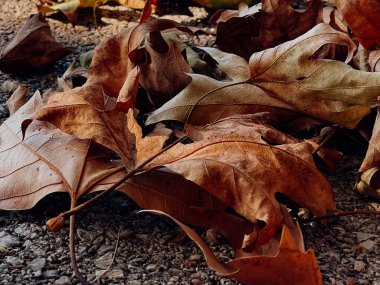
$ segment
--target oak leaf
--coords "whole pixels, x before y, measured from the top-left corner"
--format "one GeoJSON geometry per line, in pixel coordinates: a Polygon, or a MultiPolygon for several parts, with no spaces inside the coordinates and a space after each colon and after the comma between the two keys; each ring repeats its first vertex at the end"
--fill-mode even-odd
{"type": "Polygon", "coordinates": [[[40,14],[35,14],[28,19],[22,26],[14,38],[6,47],[2,52],[0,56],[0,70],[7,73],[12,73],[26,71],[32,71],[36,69],[45,68],[50,66],[60,59],[73,52],[74,48],[62,46],[60,43],[56,42],[52,34],[49,26],[44,17],[40,14]]]}
{"type": "MultiPolygon", "coordinates": [[[[282,217],[279,204],[275,198],[275,193],[282,193],[317,215],[325,214],[326,210],[335,208],[330,185],[321,173],[315,167],[311,153],[313,148],[309,143],[297,141],[251,118],[232,117],[203,128],[190,128],[186,131],[194,141],[194,144],[179,145],[167,151],[164,156],[157,157],[151,166],[164,166],[198,185],[230,207],[253,224],[258,225],[259,220],[266,223],[264,229],[259,230],[257,243],[262,244],[271,239],[282,223],[282,217]]],[[[252,241],[249,241],[241,247],[248,247],[252,241]]],[[[256,237],[257,229],[250,234],[256,237]]]]}
{"type": "Polygon", "coordinates": [[[380,46],[380,2],[377,0],[373,1],[357,0],[335,0],[335,4],[340,11],[344,19],[348,24],[360,43],[367,49],[372,49],[380,46]]]}
{"type": "MultiPolygon", "coordinates": [[[[378,95],[377,88],[380,82],[379,74],[369,72],[357,71],[341,61],[324,59],[311,59],[310,57],[323,46],[327,44],[337,44],[349,47],[346,62],[350,61],[356,46],[346,34],[336,31],[326,24],[319,24],[307,33],[292,41],[286,42],[276,47],[252,55],[249,62],[250,71],[230,83],[218,81],[197,75],[190,75],[194,81],[173,99],[151,114],[148,119],[147,123],[170,119],[186,121],[191,121],[198,108],[198,105],[210,105],[214,104],[227,105],[227,110],[233,106],[236,113],[248,112],[240,109],[241,105],[254,101],[258,105],[287,109],[319,120],[337,123],[349,128],[355,127],[358,123],[370,110],[370,106],[376,104],[378,95]]],[[[212,122],[216,116],[211,110],[209,114],[204,114],[200,121],[197,117],[197,123],[205,123],[212,122]]],[[[218,118],[224,117],[224,108],[216,114],[218,118]]]]}
{"type": "Polygon", "coordinates": [[[217,24],[217,34],[216,43],[221,50],[234,53],[246,59],[250,57],[252,53],[266,49],[295,38],[303,34],[322,21],[322,9],[320,0],[310,1],[308,8],[303,12],[299,12],[291,7],[291,0],[281,1],[262,0],[262,3],[248,8],[248,5],[241,5],[237,11],[233,11],[229,10],[216,13],[211,20],[212,24],[217,24]]]}

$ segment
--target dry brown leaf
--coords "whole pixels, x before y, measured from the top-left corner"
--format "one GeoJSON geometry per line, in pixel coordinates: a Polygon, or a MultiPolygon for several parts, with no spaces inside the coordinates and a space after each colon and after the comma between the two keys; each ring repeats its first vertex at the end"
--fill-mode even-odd
{"type": "Polygon", "coordinates": [[[375,48],[380,46],[380,2],[377,0],[373,1],[357,0],[334,0],[335,4],[342,14],[345,20],[349,25],[350,28],[358,39],[361,44],[367,49],[375,48]]]}
{"type": "Polygon", "coordinates": [[[50,193],[57,192],[68,192],[73,200],[77,200],[81,196],[96,189],[95,184],[99,189],[103,189],[107,183],[100,183],[105,178],[124,169],[123,164],[112,162],[109,151],[87,140],[82,140],[62,132],[49,123],[38,121],[33,121],[22,139],[21,122],[42,106],[41,96],[37,92],[30,100],[0,126],[0,160],[4,163],[0,169],[0,208],[8,210],[22,210],[31,208],[41,199],[50,193]]]}
{"type": "Polygon", "coordinates": [[[193,71],[182,55],[181,52],[174,42],[170,40],[166,43],[160,32],[150,32],[149,42],[145,44],[144,49],[146,53],[148,63],[143,64],[139,64],[141,71],[140,83],[147,92],[150,100],[154,106],[159,107],[179,93],[184,88],[190,83],[191,79],[187,74],[193,71]]]}
{"type": "Polygon", "coordinates": [[[252,255],[248,257],[237,258],[224,264],[219,262],[212,251],[196,232],[171,216],[161,211],[149,210],[140,212],[149,212],[165,216],[170,218],[182,228],[185,232],[201,249],[209,266],[216,271],[220,275],[235,279],[246,284],[258,284],[271,285],[275,284],[286,285],[296,285],[301,284],[322,285],[322,276],[315,256],[312,250],[305,252],[302,235],[298,225],[294,225],[288,213],[285,212],[286,219],[282,229],[281,239],[274,238],[272,244],[265,249],[260,255],[252,255]]]}
{"type": "Polygon", "coordinates": [[[369,53],[368,62],[370,66],[371,70],[371,71],[376,72],[380,72],[380,63],[379,65],[380,57],[380,49],[372,51],[369,53]]]}
{"type": "Polygon", "coordinates": [[[185,223],[191,224],[196,226],[217,228],[225,237],[230,243],[233,248],[240,248],[245,233],[249,233],[249,229],[253,227],[249,222],[238,216],[226,212],[227,205],[205,191],[194,183],[185,179],[181,176],[166,169],[162,168],[149,171],[131,178],[119,191],[125,193],[137,203],[142,209],[149,209],[160,210],[165,212],[185,223]]]}
{"type": "Polygon", "coordinates": [[[378,112],[374,127],[372,132],[372,136],[370,140],[366,155],[358,172],[356,188],[360,192],[369,195],[376,198],[380,199],[380,153],[379,149],[380,141],[380,115],[379,110],[378,112]]]}
{"type": "Polygon", "coordinates": [[[217,34],[216,43],[221,50],[234,53],[247,59],[255,52],[266,49],[295,38],[303,34],[322,21],[322,9],[320,0],[310,1],[309,7],[302,13],[295,10],[290,6],[292,0],[280,1],[263,0],[261,4],[256,5],[250,8],[246,5],[240,5],[238,11],[229,10],[216,13],[211,20],[212,23],[217,24],[217,34]]]}
{"type": "MultiPolygon", "coordinates": [[[[127,119],[126,114],[115,109],[106,111],[105,98],[102,87],[96,84],[92,84],[85,87],[77,88],[71,90],[67,92],[53,94],[49,97],[47,105],[36,111],[32,118],[49,122],[60,128],[63,132],[74,135],[78,138],[83,139],[89,139],[112,150],[121,157],[127,169],[130,170],[134,167],[135,159],[135,136],[125,127],[127,124],[127,119]]],[[[23,122],[23,131],[27,128],[33,119],[28,119],[23,122]]]]}
{"type": "Polygon", "coordinates": [[[14,114],[17,110],[27,102],[27,98],[29,91],[27,86],[23,85],[19,85],[16,90],[15,90],[11,96],[6,102],[6,104],[9,110],[10,115],[14,114]]]}
{"type": "MultiPolygon", "coordinates": [[[[111,110],[107,109],[106,100],[107,96],[117,97],[125,82],[129,73],[134,66],[129,57],[133,58],[133,54],[147,33],[172,28],[182,29],[176,22],[169,20],[153,20],[137,26],[126,29],[117,36],[107,41],[95,49],[91,66],[89,70],[88,79],[84,86],[61,93],[56,93],[50,97],[47,104],[33,115],[32,119],[47,121],[52,123],[63,131],[82,139],[90,139],[116,152],[122,159],[128,171],[133,168],[135,161],[135,139],[126,127],[126,114],[115,109],[111,110]]],[[[26,129],[31,120],[23,122],[23,128],[26,129]]]]}
{"type": "Polygon", "coordinates": [[[234,81],[219,81],[204,75],[196,74],[189,74],[193,80],[186,88],[160,108],[150,114],[146,122],[148,124],[154,123],[164,120],[176,120],[198,125],[214,122],[219,119],[237,114],[256,113],[256,112],[269,111],[275,113],[280,118],[289,118],[297,116],[296,110],[288,104],[269,96],[261,89],[251,84],[243,84],[233,85],[230,83],[241,82],[249,79],[249,67],[247,62],[242,58],[236,55],[222,52],[213,48],[202,48],[219,62],[218,68],[234,81]]]}
{"type": "Polygon", "coordinates": [[[26,21],[13,39],[2,52],[0,58],[0,70],[7,73],[12,73],[26,71],[32,71],[36,69],[45,68],[50,66],[60,59],[73,52],[75,48],[67,47],[63,47],[60,43],[56,42],[52,34],[49,26],[44,17],[40,14],[36,14],[26,21]]]}
{"type": "Polygon", "coordinates": [[[61,77],[57,79],[58,87],[58,91],[68,91],[83,84],[86,80],[88,71],[86,68],[80,67],[76,67],[75,59],[70,65],[68,68],[61,77]]]}
{"type": "MultiPolygon", "coordinates": [[[[317,215],[324,215],[327,209],[335,209],[331,188],[325,177],[316,169],[311,153],[314,148],[306,142],[300,143],[270,127],[265,126],[250,118],[230,118],[201,129],[189,128],[188,132],[195,143],[186,145],[179,145],[167,151],[164,156],[158,157],[151,166],[156,165],[162,165],[192,181],[226,204],[252,223],[257,225],[259,220],[265,222],[265,229],[259,229],[258,244],[262,244],[271,239],[282,223],[282,216],[280,211],[279,204],[275,198],[275,193],[282,193],[317,215]]],[[[241,247],[247,247],[253,242],[248,239],[257,235],[256,229],[246,237],[247,241],[241,247]]]]}
{"type": "Polygon", "coordinates": [[[283,109],[321,120],[337,123],[350,128],[355,127],[358,123],[370,110],[370,106],[377,104],[378,88],[380,81],[380,76],[375,73],[359,71],[340,61],[324,59],[309,59],[313,54],[326,44],[344,45],[348,47],[346,62],[350,61],[356,46],[346,34],[336,31],[326,24],[319,24],[307,33],[296,39],[267,50],[253,54],[249,62],[250,72],[231,82],[219,81],[203,76],[190,74],[193,80],[191,84],[170,101],[151,114],[147,120],[148,124],[163,120],[195,121],[201,124],[211,122],[216,119],[231,115],[231,110],[237,113],[253,112],[252,109],[244,109],[254,102],[255,108],[262,106],[261,110],[270,107],[278,109],[283,109]],[[198,113],[207,105],[208,113],[202,115],[198,113]],[[219,109],[213,106],[218,105],[219,109]]]}
{"type": "Polygon", "coordinates": [[[114,97],[118,97],[120,91],[126,79],[128,74],[134,66],[133,62],[136,52],[142,41],[150,32],[166,30],[167,29],[176,28],[191,33],[190,30],[173,21],[164,19],[155,19],[133,27],[126,29],[114,37],[99,45],[94,51],[92,62],[89,71],[87,84],[97,84],[101,85],[105,93],[109,96],[114,97]]]}

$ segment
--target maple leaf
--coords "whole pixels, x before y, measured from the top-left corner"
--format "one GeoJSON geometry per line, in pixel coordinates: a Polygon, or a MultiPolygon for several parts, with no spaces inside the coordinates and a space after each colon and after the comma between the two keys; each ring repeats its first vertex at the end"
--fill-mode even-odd
{"type": "Polygon", "coordinates": [[[75,48],[67,47],[63,47],[60,43],[56,42],[52,34],[49,26],[44,17],[40,13],[32,16],[25,22],[17,33],[15,37],[6,47],[2,52],[0,58],[0,70],[7,73],[12,73],[26,71],[30,71],[51,66],[58,60],[73,52],[75,48]]]}
{"type": "Polygon", "coordinates": [[[64,92],[55,94],[50,97],[47,104],[33,115],[31,120],[26,120],[23,124],[23,129],[27,128],[32,119],[47,121],[52,123],[63,131],[83,139],[90,139],[116,152],[122,159],[128,170],[134,168],[135,142],[134,136],[124,127],[127,125],[125,113],[115,109],[107,109],[106,100],[107,96],[116,97],[124,90],[123,87],[130,71],[135,67],[130,59],[130,53],[136,50],[148,32],[164,30],[170,28],[181,28],[176,22],[168,20],[157,20],[146,22],[136,27],[130,27],[117,36],[107,41],[95,49],[91,66],[89,70],[87,82],[83,86],[64,92]]]}
{"type": "Polygon", "coordinates": [[[32,119],[27,119],[22,123],[24,131],[34,119],[41,120],[52,123],[66,133],[74,135],[81,139],[90,139],[112,150],[120,156],[125,164],[126,168],[130,170],[134,167],[135,145],[135,137],[124,127],[127,123],[127,119],[125,114],[115,109],[111,110],[106,110],[105,98],[101,86],[93,85],[88,85],[84,88],[77,88],[61,93],[56,93],[50,96],[47,104],[38,110],[32,115],[32,119]]]}
{"type": "Polygon", "coordinates": [[[221,50],[227,52],[231,52],[248,59],[252,53],[266,49],[295,38],[303,34],[322,21],[322,9],[320,0],[310,1],[309,7],[302,13],[295,10],[290,6],[291,0],[279,1],[263,0],[262,4],[258,4],[249,8],[247,4],[239,6],[239,10],[230,10],[217,12],[211,19],[211,23],[216,24],[217,28],[216,43],[221,50]]]}
{"type": "Polygon", "coordinates": [[[309,58],[321,47],[329,43],[348,46],[346,62],[350,61],[356,46],[346,34],[336,31],[326,24],[319,24],[307,33],[292,41],[286,42],[276,47],[252,55],[249,62],[249,73],[247,69],[247,64],[237,59],[237,65],[241,71],[240,75],[231,77],[233,82],[219,81],[205,76],[189,74],[192,78],[191,84],[163,106],[149,115],[147,125],[162,120],[177,120],[191,122],[195,121],[199,124],[212,122],[216,119],[231,115],[231,112],[240,113],[253,112],[253,108],[270,111],[274,109],[287,110],[318,119],[337,123],[350,128],[355,127],[358,123],[370,110],[370,106],[376,103],[378,95],[377,88],[380,82],[380,77],[375,73],[359,71],[355,70],[345,63],[335,60],[309,58]],[[210,112],[206,113],[201,109],[207,107],[210,112]]]}
{"type": "Polygon", "coordinates": [[[8,210],[22,210],[31,208],[43,197],[54,192],[68,192],[73,200],[77,200],[81,196],[88,192],[96,190],[95,185],[102,189],[109,184],[100,181],[112,174],[124,169],[123,165],[112,161],[109,151],[96,145],[89,140],[82,140],[62,132],[51,124],[46,122],[36,121],[32,122],[25,134],[23,140],[21,128],[21,122],[34,112],[42,107],[42,99],[37,91],[30,100],[0,126],[0,158],[4,163],[0,170],[0,208],[8,210]]]}
{"type": "MultiPolygon", "coordinates": [[[[158,166],[163,166],[183,176],[201,187],[230,207],[253,224],[257,224],[259,219],[266,223],[265,228],[259,230],[257,243],[261,244],[267,242],[277,230],[283,221],[279,208],[279,204],[275,198],[275,193],[282,193],[299,204],[316,214],[324,214],[326,210],[335,208],[329,183],[315,167],[311,153],[314,147],[305,142],[299,142],[285,135],[250,118],[236,118],[226,119],[201,129],[190,128],[186,131],[195,142],[187,145],[178,145],[166,151],[165,155],[157,158],[149,167],[158,166]],[[288,179],[278,179],[284,176],[288,179]]],[[[250,235],[257,236],[256,228],[250,235]]],[[[242,247],[247,247],[253,241],[249,241],[242,247]]]]}
{"type": "Polygon", "coordinates": [[[350,28],[358,39],[358,40],[366,49],[370,49],[375,48],[380,46],[380,5],[379,1],[367,1],[359,0],[361,1],[345,0],[334,0],[335,4],[342,14],[344,19],[348,24],[350,28]]]}

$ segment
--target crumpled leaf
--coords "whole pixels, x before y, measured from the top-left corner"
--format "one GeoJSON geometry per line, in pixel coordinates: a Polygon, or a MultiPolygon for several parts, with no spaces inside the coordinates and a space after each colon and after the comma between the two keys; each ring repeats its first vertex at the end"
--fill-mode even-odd
{"type": "Polygon", "coordinates": [[[239,216],[226,212],[227,206],[219,200],[205,191],[195,184],[179,175],[164,168],[151,170],[133,177],[122,187],[118,190],[126,194],[138,204],[142,209],[151,209],[164,211],[174,217],[185,223],[191,224],[196,226],[217,228],[219,232],[223,234],[233,248],[240,248],[244,234],[249,232],[250,228],[254,226],[239,216]]]}
{"type": "Polygon", "coordinates": [[[247,237],[248,241],[241,247],[248,247],[252,242],[249,238],[257,236],[257,244],[262,244],[271,239],[282,223],[282,217],[279,204],[275,198],[275,193],[280,192],[317,215],[322,215],[329,209],[335,209],[330,185],[321,173],[315,167],[312,156],[313,147],[308,142],[300,142],[258,122],[254,119],[237,117],[226,119],[204,128],[189,128],[187,132],[194,143],[185,145],[178,145],[168,150],[164,156],[157,157],[151,166],[164,166],[198,185],[230,207],[253,224],[258,225],[259,220],[265,222],[266,226],[262,229],[256,229],[247,237]]]}
{"type": "Polygon", "coordinates": [[[308,8],[303,12],[298,12],[290,6],[292,0],[280,1],[263,0],[262,3],[248,8],[248,5],[240,5],[238,10],[218,11],[212,18],[210,22],[217,25],[216,43],[222,51],[234,53],[246,59],[250,57],[252,53],[266,49],[295,38],[303,34],[322,21],[322,9],[320,0],[310,1],[308,8]]]}
{"type": "Polygon", "coordinates": [[[376,198],[380,200],[380,153],[379,148],[380,142],[380,114],[378,109],[378,111],[374,127],[372,132],[372,136],[369,143],[366,155],[358,172],[357,179],[356,189],[360,192],[376,198]]]}
{"type": "Polygon", "coordinates": [[[334,2],[346,21],[358,40],[366,49],[370,49],[375,48],[380,46],[380,2],[376,0],[377,1],[349,0],[335,0],[334,2]]]}
{"type": "Polygon", "coordinates": [[[174,42],[170,41],[167,44],[160,32],[151,32],[150,34],[149,41],[143,46],[146,53],[147,63],[138,64],[141,70],[140,83],[147,92],[150,100],[153,104],[155,106],[159,107],[179,93],[184,88],[190,83],[190,78],[186,73],[192,72],[191,68],[184,58],[174,42]]]}
{"type": "Polygon", "coordinates": [[[73,200],[77,200],[81,196],[88,192],[102,189],[109,184],[100,182],[112,174],[124,169],[122,165],[111,160],[109,151],[87,140],[82,140],[62,132],[51,124],[46,122],[36,121],[32,122],[25,134],[23,139],[21,128],[21,122],[42,106],[42,101],[38,91],[30,100],[0,126],[0,159],[2,163],[0,170],[0,209],[11,210],[22,210],[31,208],[43,197],[54,192],[68,192],[73,200]]]}
{"type": "Polygon", "coordinates": [[[83,139],[89,139],[112,150],[119,155],[125,164],[126,168],[130,170],[134,167],[135,145],[135,136],[125,127],[127,124],[127,118],[125,114],[115,109],[108,111],[106,107],[104,94],[100,85],[87,85],[85,88],[81,87],[70,90],[66,92],[56,93],[50,96],[47,104],[33,114],[31,119],[24,120],[23,124],[23,132],[29,126],[33,119],[46,121],[52,123],[66,133],[74,135],[78,138],[83,139]]]}
{"type": "Polygon", "coordinates": [[[297,39],[282,44],[274,48],[253,54],[249,62],[250,73],[245,73],[230,83],[218,81],[197,75],[190,75],[194,81],[173,99],[151,114],[147,120],[148,124],[163,120],[173,120],[192,121],[194,116],[198,123],[212,122],[215,118],[221,118],[232,114],[224,111],[234,107],[236,113],[252,112],[252,110],[241,110],[242,105],[255,101],[255,104],[291,110],[310,117],[325,121],[334,122],[349,128],[355,127],[358,123],[370,110],[371,105],[377,104],[378,88],[380,77],[375,73],[359,71],[355,70],[345,63],[336,60],[320,59],[309,59],[322,46],[330,43],[348,46],[346,62],[350,61],[356,46],[346,34],[336,31],[326,24],[319,24],[311,30],[297,39]],[[210,109],[209,114],[198,115],[198,104],[201,111],[202,105],[207,105],[210,109]],[[219,104],[224,107],[215,115],[216,110],[211,107],[212,104],[219,104]],[[227,109],[222,105],[227,105],[227,109]]]}
{"type": "Polygon", "coordinates": [[[368,62],[370,66],[371,70],[371,71],[376,72],[380,72],[380,63],[379,65],[380,57],[380,50],[378,49],[379,50],[374,50],[369,53],[368,62]]]}
{"type": "Polygon", "coordinates": [[[40,14],[35,14],[28,19],[22,26],[14,38],[6,47],[2,52],[0,58],[0,70],[6,73],[12,73],[26,71],[32,71],[36,69],[45,68],[50,66],[60,59],[73,52],[75,48],[67,47],[63,47],[60,43],[56,42],[52,34],[49,26],[44,17],[40,14]]]}
{"type": "Polygon", "coordinates": [[[194,230],[182,223],[165,212],[153,210],[145,210],[139,212],[148,212],[166,216],[172,219],[201,249],[210,268],[214,269],[218,274],[224,276],[235,279],[246,284],[259,284],[270,285],[274,284],[287,285],[307,284],[314,285],[322,285],[322,276],[315,256],[312,250],[305,252],[301,230],[298,225],[294,225],[286,209],[282,211],[286,217],[282,230],[280,239],[274,238],[269,246],[264,247],[260,254],[250,256],[246,257],[236,258],[224,264],[218,261],[211,249],[209,247],[194,230]]]}
{"type": "MultiPolygon", "coordinates": [[[[128,74],[134,66],[129,57],[133,58],[132,52],[136,50],[148,32],[174,28],[182,29],[176,22],[169,20],[153,20],[134,27],[129,28],[102,44],[95,49],[91,66],[89,70],[87,82],[83,86],[61,93],[53,94],[49,99],[47,104],[33,115],[31,119],[47,121],[52,123],[63,131],[83,139],[90,139],[116,152],[122,159],[129,171],[134,166],[135,142],[134,136],[126,128],[126,114],[115,109],[109,110],[106,104],[108,96],[117,97],[124,84],[128,74]]],[[[25,130],[31,120],[27,120],[22,125],[25,130]]]]}
{"type": "Polygon", "coordinates": [[[58,78],[58,91],[68,91],[83,84],[86,80],[88,72],[86,68],[80,67],[76,67],[76,65],[75,61],[73,61],[68,68],[61,77],[58,78]]]}
{"type": "Polygon", "coordinates": [[[15,90],[11,96],[6,102],[6,104],[9,110],[10,115],[14,114],[17,110],[27,102],[27,98],[29,91],[27,86],[23,85],[19,85],[16,90],[15,90]]]}

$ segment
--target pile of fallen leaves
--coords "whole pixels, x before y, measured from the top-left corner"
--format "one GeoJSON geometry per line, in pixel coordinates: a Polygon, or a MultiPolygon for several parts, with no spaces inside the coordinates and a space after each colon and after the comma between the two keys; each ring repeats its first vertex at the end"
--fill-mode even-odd
{"type": "MultiPolygon", "coordinates": [[[[336,209],[331,186],[318,167],[333,171],[342,153],[325,146],[338,128],[348,128],[363,133],[373,128],[367,155],[358,174],[357,189],[379,199],[379,119],[373,125],[357,126],[378,102],[380,91],[379,59],[380,33],[380,4],[375,1],[335,1],[337,6],[316,0],[308,1],[306,8],[295,10],[288,1],[264,1],[249,8],[245,3],[236,10],[219,10],[210,20],[216,27],[216,48],[187,45],[182,39],[194,37],[193,30],[170,20],[154,19],[129,28],[98,46],[93,53],[89,70],[71,67],[59,81],[59,91],[50,91],[41,96],[38,91],[25,103],[21,101],[27,89],[21,86],[8,101],[12,115],[0,127],[0,208],[7,210],[29,209],[50,192],[68,192],[71,198],[72,209],[49,221],[50,229],[58,230],[67,216],[72,215],[98,197],[78,206],[79,197],[98,191],[103,195],[115,189],[125,193],[144,209],[171,217],[201,248],[209,265],[219,274],[249,284],[322,284],[322,277],[313,251],[304,249],[302,234],[298,225],[294,223],[286,206],[280,203],[279,194],[315,216],[323,216],[336,209]],[[235,258],[225,264],[218,261],[210,249],[194,231],[184,224],[217,229],[234,248],[235,258]],[[82,86],[74,87],[77,77],[87,78],[82,86]]],[[[10,72],[49,65],[70,51],[54,41],[47,24],[41,15],[36,15],[27,22],[11,44],[3,51],[0,61],[0,70],[10,72]],[[47,53],[37,52],[22,59],[17,49],[29,42],[38,51],[38,42],[44,41],[47,53]]]]}

